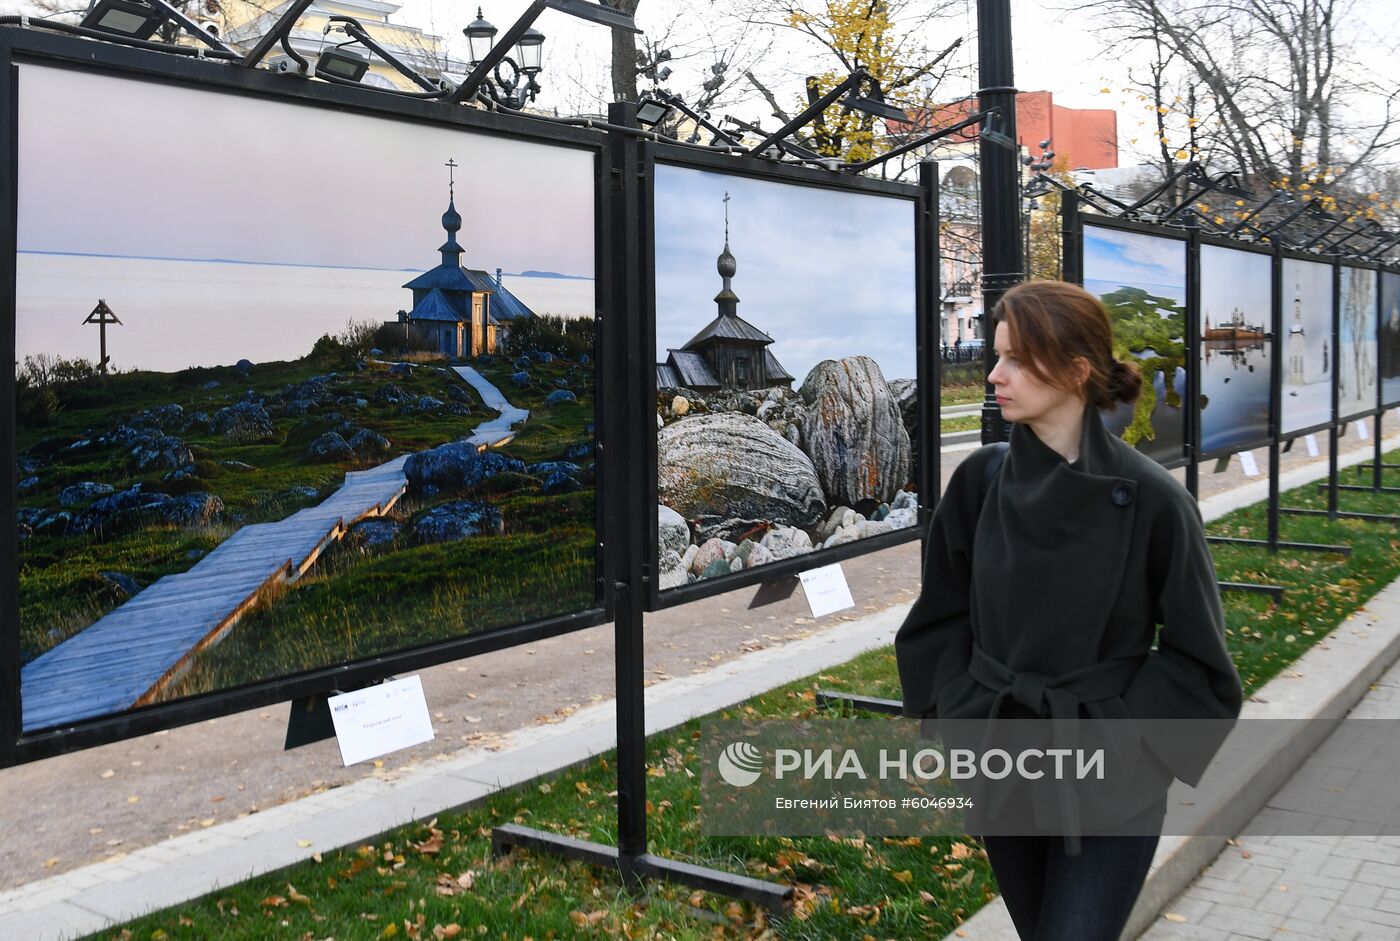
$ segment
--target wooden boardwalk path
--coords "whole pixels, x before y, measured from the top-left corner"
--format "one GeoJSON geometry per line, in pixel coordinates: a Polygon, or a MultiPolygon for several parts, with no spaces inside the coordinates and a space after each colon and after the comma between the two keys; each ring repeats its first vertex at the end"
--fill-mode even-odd
{"type": "Polygon", "coordinates": [[[514,436],[513,425],[525,422],[529,417],[529,411],[512,405],[497,388],[476,370],[467,366],[452,367],[455,372],[475,389],[487,407],[500,413],[496,419],[478,425],[467,440],[481,448],[494,447],[509,442],[514,436]]]}
{"type": "Polygon", "coordinates": [[[149,703],[188,669],[195,654],[216,643],[263,593],[294,581],[312,565],[321,552],[361,519],[385,514],[406,489],[405,455],[372,469],[347,473],[345,483],[328,499],[277,522],[244,526],[187,571],[160,579],[87,628],[22,667],[23,728],[28,731],[113,713],[149,703]]]}

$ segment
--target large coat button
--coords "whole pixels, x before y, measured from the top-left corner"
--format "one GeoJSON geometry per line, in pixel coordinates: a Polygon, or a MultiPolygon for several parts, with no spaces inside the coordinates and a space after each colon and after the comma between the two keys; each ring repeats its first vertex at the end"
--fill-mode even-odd
{"type": "Polygon", "coordinates": [[[1133,499],[1133,490],[1126,484],[1121,483],[1113,487],[1111,494],[1111,498],[1114,504],[1121,507],[1129,505],[1133,499]]]}

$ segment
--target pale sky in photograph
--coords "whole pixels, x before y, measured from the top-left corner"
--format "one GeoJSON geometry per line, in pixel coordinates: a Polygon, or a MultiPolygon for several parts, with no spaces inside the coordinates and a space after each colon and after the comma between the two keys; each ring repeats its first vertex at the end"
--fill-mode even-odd
{"type": "Polygon", "coordinates": [[[1185,304],[1186,244],[1183,240],[1161,238],[1099,226],[1085,225],[1084,276],[1087,281],[1100,281],[1125,286],[1137,286],[1185,304]]]}
{"type": "Polygon", "coordinates": [[[1247,323],[1269,327],[1272,317],[1271,299],[1272,291],[1272,254],[1244,251],[1220,246],[1204,245],[1201,251],[1200,268],[1202,309],[1202,326],[1207,317],[1215,327],[1229,319],[1238,307],[1247,323]]]}
{"type": "Polygon", "coordinates": [[[531,269],[594,277],[594,156],[589,152],[240,96],[26,65],[20,68],[19,250],[397,269],[433,267],[446,236],[440,221],[448,201],[448,159],[456,160],[456,206],[464,221],[458,237],[466,267],[515,272],[531,269]]]}
{"type": "Polygon", "coordinates": [[[730,247],[738,266],[731,286],[739,298],[738,315],[775,339],[771,350],[798,385],[819,361],[864,353],[877,360],[887,380],[915,377],[915,304],[914,207],[911,201],[882,196],[861,195],[676,167],[659,167],[656,179],[656,261],[657,359],[663,361],[669,348],[679,348],[718,315],[714,298],[722,286],[715,264],[724,244],[724,193],[730,193],[730,247]]]}

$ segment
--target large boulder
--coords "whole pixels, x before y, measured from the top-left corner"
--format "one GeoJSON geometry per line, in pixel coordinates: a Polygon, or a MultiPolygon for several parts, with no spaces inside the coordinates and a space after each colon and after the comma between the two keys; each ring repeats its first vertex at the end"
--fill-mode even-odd
{"type": "Polygon", "coordinates": [[[863,501],[887,502],[908,482],[911,469],[911,447],[898,402],[887,385],[877,363],[866,355],[819,362],[802,383],[801,392],[807,411],[802,427],[802,448],[813,464],[828,501],[853,506],[863,501]]]}
{"type": "Polygon", "coordinates": [[[64,487],[59,497],[60,506],[69,507],[114,493],[115,489],[112,485],[90,481],[85,481],[64,487]]]}
{"type": "Polygon", "coordinates": [[[179,404],[171,404],[148,408],[131,416],[127,423],[133,426],[154,428],[163,432],[182,431],[185,422],[183,409],[179,404]]]}
{"type": "Polygon", "coordinates": [[[348,441],[349,446],[359,455],[366,456],[388,452],[391,447],[390,441],[383,435],[369,429],[361,428],[348,441]]]}
{"type": "Polygon", "coordinates": [[[437,543],[459,541],[473,536],[499,534],[503,532],[503,520],[499,509],[481,501],[463,500],[448,503],[435,507],[417,519],[414,524],[414,534],[422,543],[437,543]]]}
{"type": "Polygon", "coordinates": [[[275,435],[275,427],[271,418],[261,404],[248,401],[242,401],[215,412],[210,423],[211,429],[214,433],[223,435],[228,440],[238,442],[249,442],[265,440],[275,435]]]}
{"type": "Polygon", "coordinates": [[[574,393],[564,388],[560,388],[550,393],[545,400],[545,406],[551,406],[575,402],[578,401],[574,393]]]}
{"type": "Polygon", "coordinates": [[[822,518],[826,503],[812,462],[797,447],[757,419],[743,414],[713,413],[684,418],[658,431],[659,501],[696,524],[697,538],[702,541],[717,536],[730,540],[752,529],[757,521],[807,528],[822,518]]]}
{"type": "Polygon", "coordinates": [[[521,461],[509,458],[497,452],[479,452],[475,446],[464,442],[454,442],[411,455],[404,465],[404,471],[411,491],[417,494],[429,495],[445,490],[466,490],[477,486],[485,480],[503,472],[525,473],[525,465],[521,461]]]}
{"type": "Polygon", "coordinates": [[[66,528],[68,535],[82,535],[99,531],[110,535],[148,525],[168,525],[182,527],[207,525],[213,522],[224,509],[223,501],[215,495],[205,492],[192,492],[173,497],[165,493],[146,491],[138,484],[131,488],[96,500],[90,507],[74,516],[66,528]]]}
{"type": "Polygon", "coordinates": [[[333,463],[353,460],[356,456],[354,449],[341,435],[335,432],[326,432],[317,438],[309,445],[304,459],[310,463],[333,463]]]}
{"type": "Polygon", "coordinates": [[[139,470],[166,468],[177,471],[185,469],[193,469],[195,460],[189,447],[179,438],[160,434],[156,434],[139,440],[133,447],[130,454],[139,470]]]}

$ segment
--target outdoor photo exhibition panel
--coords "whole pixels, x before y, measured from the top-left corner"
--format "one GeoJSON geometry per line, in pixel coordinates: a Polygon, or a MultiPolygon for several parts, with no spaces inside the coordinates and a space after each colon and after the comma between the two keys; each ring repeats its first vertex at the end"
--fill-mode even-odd
{"type": "Polygon", "coordinates": [[[347,689],[416,668],[603,622],[611,599],[601,578],[599,473],[594,456],[600,394],[594,338],[603,283],[601,135],[428,103],[51,36],[23,36],[2,47],[4,95],[6,278],[0,334],[17,371],[6,379],[5,462],[3,564],[4,761],[20,761],[313,692],[347,689]]]}
{"type": "Polygon", "coordinates": [[[1379,357],[1381,376],[1381,407],[1388,409],[1400,405],[1400,272],[1389,270],[1381,270],[1380,277],[1379,357]]]}
{"type": "Polygon", "coordinates": [[[1136,403],[1122,405],[1104,414],[1105,426],[1166,468],[1186,464],[1189,343],[1187,320],[1188,286],[1187,241],[1144,226],[1081,216],[1082,235],[1082,285],[1102,300],[1113,324],[1116,357],[1136,359],[1143,373],[1143,393],[1136,403]]]}
{"type": "Polygon", "coordinates": [[[1197,371],[1198,460],[1206,460],[1269,444],[1271,437],[1272,359],[1274,352],[1273,277],[1274,259],[1271,251],[1222,245],[1204,241],[1199,245],[1197,282],[1199,299],[1193,319],[1198,341],[1197,371]]]}
{"type": "Polygon", "coordinates": [[[1334,424],[1332,396],[1338,357],[1334,328],[1335,320],[1334,287],[1336,266],[1331,262],[1284,255],[1281,261],[1279,296],[1280,320],[1278,330],[1280,365],[1280,438],[1284,439],[1328,429],[1334,424]]]}
{"type": "Polygon", "coordinates": [[[654,254],[642,291],[656,364],[648,372],[655,403],[653,575],[650,601],[653,609],[786,575],[919,537],[921,468],[930,469],[920,392],[934,376],[923,327],[933,313],[921,310],[916,242],[921,188],[684,149],[650,147],[642,224],[654,254]]]}
{"type": "Polygon", "coordinates": [[[1339,422],[1346,422],[1374,414],[1378,411],[1380,399],[1378,325],[1378,308],[1379,272],[1372,268],[1340,264],[1338,271],[1338,329],[1337,418],[1339,422]]]}

